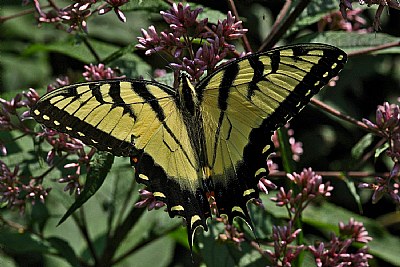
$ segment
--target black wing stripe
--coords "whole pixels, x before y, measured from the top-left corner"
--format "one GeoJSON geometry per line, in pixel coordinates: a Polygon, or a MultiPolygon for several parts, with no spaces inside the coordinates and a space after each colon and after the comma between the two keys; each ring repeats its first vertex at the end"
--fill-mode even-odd
{"type": "Polygon", "coordinates": [[[222,80],[219,86],[218,103],[218,107],[224,112],[227,108],[227,102],[229,95],[229,88],[231,88],[233,83],[235,80],[239,72],[239,65],[237,64],[231,64],[224,72],[222,79],[222,80]]]}
{"type": "Polygon", "coordinates": [[[252,80],[248,83],[247,98],[249,100],[251,100],[251,98],[254,94],[254,91],[259,91],[259,89],[257,85],[258,82],[262,79],[264,71],[264,64],[260,61],[260,57],[259,56],[255,56],[248,59],[248,61],[254,73],[252,80]]]}
{"type": "Polygon", "coordinates": [[[121,85],[120,81],[116,81],[118,82],[110,82],[110,86],[109,93],[108,93],[112,100],[113,106],[114,107],[118,106],[122,106],[123,108],[123,114],[127,114],[128,113],[135,121],[137,120],[137,116],[135,113],[129,106],[130,103],[126,103],[121,96],[121,85]]]}
{"type": "Polygon", "coordinates": [[[165,121],[165,115],[162,108],[157,100],[155,96],[150,93],[145,83],[138,81],[132,83],[132,90],[137,94],[147,103],[151,106],[152,110],[156,113],[157,117],[161,123],[162,122],[165,121]]]}
{"type": "MultiPolygon", "coordinates": [[[[234,81],[236,77],[239,72],[239,65],[237,64],[231,64],[229,68],[226,69],[223,75],[222,80],[219,87],[218,102],[218,106],[221,111],[218,120],[218,124],[215,135],[215,139],[213,151],[213,162],[209,162],[212,166],[214,165],[216,157],[217,152],[218,140],[220,138],[220,134],[221,126],[223,122],[225,114],[224,113],[227,108],[227,101],[230,93],[229,88],[231,88],[234,81]]],[[[205,87],[207,86],[206,84],[205,87]]]]}
{"type": "MultiPolygon", "coordinates": [[[[149,91],[147,86],[145,82],[139,81],[135,81],[137,82],[132,82],[131,89],[144,100],[144,103],[147,103],[151,108],[156,115],[157,118],[163,126],[164,128],[173,139],[179,146],[189,161],[190,163],[190,158],[180,141],[167,124],[166,121],[166,116],[164,112],[164,110],[161,106],[157,98],[149,91]]],[[[193,167],[193,163],[191,161],[192,165],[193,167]]],[[[121,101],[123,102],[122,98],[121,101]]]]}
{"type": "Polygon", "coordinates": [[[41,109],[43,115],[51,116],[58,119],[60,125],[56,125],[54,121],[45,121],[40,117],[35,117],[38,122],[42,123],[47,125],[47,127],[56,129],[61,132],[66,133],[70,135],[75,138],[77,138],[88,144],[96,147],[100,150],[108,151],[111,146],[113,149],[113,153],[116,155],[128,156],[133,148],[129,142],[125,142],[118,139],[112,136],[107,133],[100,131],[95,127],[89,124],[83,122],[79,119],[73,116],[70,116],[70,114],[63,110],[58,109],[54,107],[50,108],[45,108],[52,105],[47,101],[42,101],[37,108],[41,109]],[[81,129],[81,131],[90,132],[95,132],[98,139],[104,141],[101,143],[94,143],[90,136],[80,136],[77,132],[71,131],[67,129],[66,125],[71,125],[72,127],[81,129]]]}
{"type": "MultiPolygon", "coordinates": [[[[89,89],[90,88],[92,94],[100,104],[105,104],[105,102],[103,98],[102,93],[100,91],[101,85],[96,83],[93,83],[89,85],[89,89]]],[[[76,89],[78,87],[75,87],[75,91],[76,89]]],[[[78,96],[77,92],[76,93],[78,96]]]]}
{"type": "Polygon", "coordinates": [[[278,51],[274,51],[276,52],[271,53],[269,56],[271,60],[271,73],[276,73],[278,71],[280,63],[280,52],[278,51]]]}

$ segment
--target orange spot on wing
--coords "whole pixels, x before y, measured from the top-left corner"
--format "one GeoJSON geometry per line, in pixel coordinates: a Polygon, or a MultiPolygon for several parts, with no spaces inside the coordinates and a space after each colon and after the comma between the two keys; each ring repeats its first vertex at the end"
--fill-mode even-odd
{"type": "Polygon", "coordinates": [[[210,197],[215,197],[214,191],[210,191],[212,192],[206,192],[206,196],[208,200],[210,197]]]}

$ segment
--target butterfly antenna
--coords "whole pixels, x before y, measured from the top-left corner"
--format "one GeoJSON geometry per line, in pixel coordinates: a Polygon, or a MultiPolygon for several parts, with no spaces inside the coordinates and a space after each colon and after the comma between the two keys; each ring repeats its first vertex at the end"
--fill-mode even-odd
{"type": "MultiPolygon", "coordinates": [[[[154,52],[160,57],[161,57],[164,62],[166,63],[164,67],[165,69],[169,70],[174,73],[174,79],[173,88],[177,89],[179,86],[179,84],[180,70],[171,66],[171,61],[170,61],[161,53],[153,48],[154,52]]],[[[151,76],[151,80],[154,81],[153,75],[149,75],[151,76]]]]}
{"type": "Polygon", "coordinates": [[[175,70],[170,66],[170,61],[168,59],[167,60],[163,54],[153,48],[154,52],[160,57],[162,58],[162,59],[165,63],[165,69],[169,69],[173,71],[175,70]]]}

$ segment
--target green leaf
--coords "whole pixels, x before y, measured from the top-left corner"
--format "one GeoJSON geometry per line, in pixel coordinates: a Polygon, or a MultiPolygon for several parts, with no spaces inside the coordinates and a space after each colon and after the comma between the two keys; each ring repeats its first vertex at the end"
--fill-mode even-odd
{"type": "Polygon", "coordinates": [[[246,242],[242,242],[239,251],[236,246],[230,242],[215,242],[219,234],[224,232],[224,224],[214,221],[209,221],[209,232],[203,232],[203,235],[197,235],[197,238],[204,263],[207,267],[230,266],[249,266],[260,267],[266,265],[266,260],[246,242]]]}
{"type": "Polygon", "coordinates": [[[343,181],[344,181],[349,190],[351,194],[354,198],[358,206],[360,213],[362,213],[363,209],[362,210],[362,205],[360,197],[358,193],[357,192],[355,184],[352,180],[350,180],[346,177],[344,177],[343,181]]]}
{"type": "Polygon", "coordinates": [[[291,147],[289,143],[289,138],[286,127],[282,127],[277,130],[278,139],[279,143],[279,150],[281,154],[282,161],[285,172],[290,173],[294,171],[295,169],[294,165],[294,161],[292,157],[292,152],[291,147]]]}
{"type": "Polygon", "coordinates": [[[379,157],[381,153],[385,152],[389,147],[389,143],[386,143],[384,144],[380,147],[376,149],[374,157],[377,158],[379,157]]]}
{"type": "Polygon", "coordinates": [[[108,173],[111,168],[114,158],[114,156],[106,152],[98,151],[94,156],[90,164],[90,169],[87,175],[86,182],[82,191],[70,208],[67,211],[59,222],[58,225],[65,221],[72,213],[80,207],[96,193],[103,183],[108,173]]]}
{"type": "MultiPolygon", "coordinates": [[[[265,6],[259,3],[253,3],[250,8],[247,12],[249,12],[247,19],[239,18],[245,22],[245,26],[251,31],[248,34],[248,38],[253,38],[252,35],[261,40],[265,39],[271,31],[272,26],[275,21],[275,16],[271,10],[265,6]]],[[[242,4],[246,7],[248,4],[244,2],[242,4]]]]}
{"type": "MultiPolygon", "coordinates": [[[[220,20],[222,21],[227,18],[227,14],[226,13],[222,13],[221,11],[205,7],[201,7],[203,8],[203,12],[199,13],[198,18],[198,20],[202,20],[203,19],[208,18],[208,23],[217,24],[219,19],[220,20]]],[[[191,8],[193,11],[196,7],[200,7],[202,6],[192,5],[191,4],[191,8]]]]}
{"type": "MultiPolygon", "coordinates": [[[[300,15],[295,22],[287,32],[286,35],[289,35],[296,31],[300,30],[306,27],[319,21],[321,18],[330,13],[338,10],[338,0],[313,0],[303,11],[300,15]]],[[[291,8],[292,11],[299,1],[293,1],[291,8]]],[[[287,13],[290,14],[290,12],[287,13]]]]}
{"type": "Polygon", "coordinates": [[[32,204],[31,221],[37,223],[40,230],[41,233],[44,229],[46,224],[50,217],[50,214],[47,208],[42,202],[38,201],[36,201],[36,202],[33,206],[32,204]]]}
{"type": "Polygon", "coordinates": [[[147,245],[138,250],[131,254],[121,262],[119,266],[157,266],[161,267],[174,266],[172,263],[174,258],[175,244],[172,239],[167,236],[155,240],[151,242],[147,245]]]}
{"type": "Polygon", "coordinates": [[[18,267],[21,265],[17,265],[17,264],[13,258],[9,256],[8,256],[4,253],[1,251],[0,252],[1,266],[4,267],[18,267]]]}
{"type": "MultiPolygon", "coordinates": [[[[348,53],[353,52],[357,52],[361,50],[373,48],[385,44],[398,42],[399,38],[388,34],[380,33],[373,33],[361,34],[353,32],[348,32],[329,31],[321,33],[315,33],[303,36],[295,40],[295,43],[324,43],[339,47],[344,50],[348,53]]],[[[397,46],[382,50],[376,51],[371,54],[387,54],[391,53],[398,54],[400,53],[400,48],[397,44],[397,46]]]]}
{"type": "MultiPolygon", "coordinates": [[[[75,38],[69,37],[62,41],[58,41],[53,43],[46,44],[42,43],[37,43],[33,44],[26,49],[25,48],[24,55],[25,57],[29,57],[34,54],[41,52],[54,52],[62,54],[81,61],[85,63],[90,63],[97,62],[96,58],[90,51],[86,45],[82,42],[77,42],[75,38]]],[[[104,42],[89,39],[88,41],[94,50],[100,58],[106,58],[119,49],[118,47],[104,42]]]]}
{"type": "MultiPolygon", "coordinates": [[[[37,23],[34,23],[34,15],[32,12],[31,14],[19,15],[13,19],[9,19],[1,24],[1,31],[2,41],[0,47],[3,48],[2,45],[9,41],[14,42],[14,46],[9,46],[9,48],[13,49],[17,48],[15,46],[17,40],[26,45],[27,42],[43,42],[51,40],[55,40],[59,38],[60,34],[68,35],[68,33],[63,32],[57,29],[52,25],[47,24],[42,24],[42,27],[38,27],[37,23]]],[[[23,7],[22,6],[10,1],[11,2],[1,1],[1,16],[5,18],[20,13],[23,7]]],[[[1,49],[2,53],[5,50],[1,49]]]]}
{"type": "MultiPolygon", "coordinates": [[[[269,213],[269,208],[265,210],[259,206],[253,205],[248,205],[249,213],[254,226],[252,230],[254,235],[260,240],[265,239],[271,236],[272,234],[272,225],[276,224],[275,218],[269,213]]],[[[271,195],[267,195],[263,193],[259,194],[263,197],[271,197],[271,195]]],[[[286,211],[284,210],[282,209],[282,211],[286,211]]]]}
{"type": "Polygon", "coordinates": [[[171,7],[165,2],[167,1],[159,0],[154,0],[150,1],[146,0],[130,0],[130,1],[123,5],[121,8],[122,11],[143,11],[159,13],[160,10],[167,10],[171,7]]]}
{"type": "Polygon", "coordinates": [[[136,50],[135,45],[137,44],[129,44],[128,46],[121,48],[115,51],[111,54],[108,57],[104,58],[103,62],[104,64],[108,64],[118,59],[127,54],[131,54],[132,53],[136,50]]]}
{"type": "Polygon", "coordinates": [[[171,219],[166,212],[160,209],[149,212],[144,211],[144,209],[138,209],[131,206],[128,208],[138,210],[139,217],[134,217],[137,219],[132,228],[122,242],[115,255],[116,258],[130,251],[135,253],[145,247],[147,247],[147,243],[153,243],[157,239],[167,235],[170,240],[175,240],[176,234],[174,229],[183,229],[182,236],[183,241],[182,246],[188,246],[186,229],[182,227],[182,219],[176,218],[171,219]]]}
{"type": "Polygon", "coordinates": [[[41,253],[46,253],[50,252],[50,246],[36,235],[26,232],[21,233],[8,231],[3,228],[0,232],[0,241],[1,247],[3,247],[13,251],[14,252],[19,254],[24,253],[32,252],[41,253]]]}
{"type": "MultiPolygon", "coordinates": [[[[38,54],[30,57],[29,58],[21,56],[22,50],[9,53],[5,52],[0,48],[1,56],[0,62],[2,91],[1,94],[3,94],[4,90],[26,90],[30,87],[35,87],[43,84],[40,81],[46,80],[51,71],[46,55],[42,54],[38,54]]],[[[15,43],[9,43],[10,46],[16,46],[15,43]]]]}
{"type": "Polygon", "coordinates": [[[149,79],[153,77],[152,73],[152,69],[150,65],[143,59],[137,55],[133,53],[136,49],[135,44],[131,44],[127,46],[117,50],[113,53],[103,60],[103,63],[108,65],[118,67],[122,74],[132,78],[142,76],[149,79]]]}
{"type": "Polygon", "coordinates": [[[69,244],[69,243],[62,239],[57,237],[49,237],[51,238],[47,238],[47,240],[51,245],[54,249],[56,249],[59,254],[72,266],[76,267],[80,266],[79,260],[78,259],[74,251],[70,245],[69,244]]]}
{"type": "Polygon", "coordinates": [[[371,145],[374,138],[373,134],[372,133],[368,133],[362,137],[354,146],[351,151],[351,153],[354,159],[356,160],[361,158],[364,153],[365,150],[371,145]]]}
{"type": "MultiPolygon", "coordinates": [[[[393,236],[376,220],[367,218],[330,203],[326,202],[322,202],[318,206],[314,205],[308,206],[303,213],[303,222],[316,228],[327,231],[327,237],[329,237],[332,231],[338,231],[338,224],[340,221],[347,223],[351,217],[355,219],[355,220],[363,223],[369,234],[374,239],[367,245],[370,248],[369,253],[376,257],[378,257],[394,265],[398,266],[398,259],[400,243],[400,238],[393,236]]],[[[262,200],[268,211],[277,217],[286,218],[286,213],[284,208],[275,206],[275,203],[270,200],[267,197],[263,197],[262,200]]]]}

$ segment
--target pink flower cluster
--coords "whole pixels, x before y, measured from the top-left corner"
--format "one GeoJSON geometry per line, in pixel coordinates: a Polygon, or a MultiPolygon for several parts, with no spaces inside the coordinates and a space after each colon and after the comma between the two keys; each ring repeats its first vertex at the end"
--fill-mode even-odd
{"type": "Polygon", "coordinates": [[[400,182],[399,178],[400,174],[400,109],[399,105],[386,103],[379,105],[376,111],[376,118],[375,116],[376,124],[366,119],[362,121],[370,128],[376,132],[376,131],[387,140],[388,147],[385,154],[393,160],[393,166],[388,177],[375,177],[375,183],[361,183],[358,187],[372,189],[374,192],[372,199],[374,203],[378,202],[384,195],[389,195],[394,202],[399,205],[400,203],[400,196],[399,194],[400,182]]]}
{"type": "Polygon", "coordinates": [[[184,71],[189,74],[194,81],[198,81],[204,72],[214,70],[217,64],[228,55],[227,54],[234,51],[236,47],[228,42],[241,38],[247,31],[247,29],[243,29],[241,21],[236,21],[236,19],[229,11],[227,18],[222,21],[218,21],[217,25],[213,25],[211,30],[206,27],[209,19],[198,20],[197,18],[202,9],[191,10],[190,5],[174,4],[170,10],[165,12],[160,12],[164,19],[169,25],[169,29],[157,33],[155,27],[151,26],[146,30],[142,29],[142,37],[138,37],[139,44],[135,47],[144,50],[146,55],[150,55],[157,52],[165,52],[176,61],[169,65],[178,73],[184,71]]]}
{"type": "Polygon", "coordinates": [[[364,267],[370,266],[368,262],[372,257],[368,252],[368,247],[366,246],[356,250],[350,247],[356,243],[361,243],[366,244],[372,240],[362,223],[358,222],[351,218],[348,224],[344,224],[343,222],[339,222],[339,237],[333,233],[329,243],[318,242],[314,245],[304,246],[306,245],[297,245],[295,241],[302,229],[293,229],[291,220],[287,226],[273,226],[273,231],[272,238],[274,251],[266,250],[266,254],[273,266],[290,267],[302,251],[309,250],[314,257],[317,267],[357,266],[364,267]]]}
{"type": "Polygon", "coordinates": [[[299,174],[295,173],[291,174],[287,174],[287,176],[293,183],[296,189],[291,189],[286,191],[282,186],[276,196],[270,199],[275,202],[277,206],[285,206],[287,209],[291,218],[298,218],[301,213],[313,199],[319,196],[325,197],[330,195],[330,193],[333,189],[329,182],[325,183],[322,182],[322,177],[314,172],[310,169],[305,169],[299,174]]]}
{"type": "Polygon", "coordinates": [[[372,255],[368,254],[368,248],[365,246],[355,251],[349,247],[356,242],[366,244],[372,240],[362,223],[358,222],[351,218],[348,224],[341,222],[339,224],[339,237],[333,234],[329,243],[327,244],[321,242],[318,244],[312,246],[308,246],[308,249],[314,256],[318,267],[332,267],[357,266],[364,267],[369,266],[368,260],[372,258],[372,255]]]}
{"type": "Polygon", "coordinates": [[[47,23],[56,25],[57,28],[65,30],[68,32],[76,31],[81,29],[87,33],[87,19],[91,16],[97,13],[97,14],[102,15],[114,10],[117,16],[122,22],[126,22],[126,17],[119,8],[129,2],[129,0],[107,0],[103,1],[95,0],[79,0],[65,7],[59,7],[52,1],[47,1],[48,5],[41,4],[39,0],[32,0],[37,13],[37,19],[39,23],[47,23]],[[65,29],[64,24],[68,25],[65,29]]]}
{"type": "Polygon", "coordinates": [[[49,193],[52,188],[44,188],[41,183],[41,179],[30,178],[28,179],[20,174],[18,165],[15,166],[12,172],[7,165],[2,161],[0,159],[0,203],[6,203],[8,208],[17,208],[22,213],[24,213],[27,202],[31,202],[33,205],[37,201],[44,202],[49,193]]]}
{"type": "MultiPolygon", "coordinates": [[[[369,6],[374,5],[378,5],[378,8],[375,15],[373,25],[373,30],[378,31],[381,23],[380,22],[380,18],[383,11],[385,7],[387,7],[399,10],[400,9],[400,5],[399,1],[395,0],[358,0],[359,4],[362,5],[366,4],[369,6]]],[[[353,11],[352,2],[355,2],[351,0],[340,0],[340,11],[344,19],[348,19],[348,18],[352,19],[351,16],[353,16],[352,11],[353,11]]]]}

